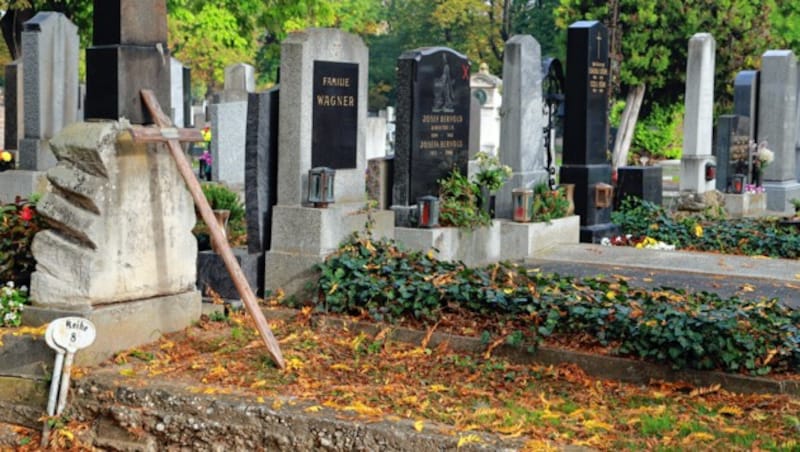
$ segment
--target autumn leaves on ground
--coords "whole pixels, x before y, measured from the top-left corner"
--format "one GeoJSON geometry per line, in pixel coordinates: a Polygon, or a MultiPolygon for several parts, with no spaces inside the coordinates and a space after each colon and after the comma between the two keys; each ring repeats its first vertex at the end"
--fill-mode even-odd
{"type": "MultiPolygon", "coordinates": [[[[603,450],[637,449],[676,450],[696,448],[707,450],[800,450],[800,400],[786,396],[733,394],[717,387],[694,388],[687,385],[652,382],[647,388],[589,378],[575,366],[546,367],[514,364],[492,356],[490,350],[480,355],[455,354],[445,345],[431,350],[427,343],[409,344],[387,340],[388,328],[373,336],[325,326],[313,327],[308,307],[292,320],[272,322],[287,362],[286,371],[275,369],[248,315],[213,316],[182,332],[165,337],[157,343],[118,355],[115,361],[120,377],[135,385],[155,378],[180,381],[191,391],[209,394],[245,394],[278,410],[285,404],[306,403],[306,411],[318,411],[322,406],[336,409],[342,417],[368,421],[403,418],[412,420],[417,430],[447,431],[458,436],[460,445],[481,441],[476,430],[523,439],[530,450],[544,450],[566,445],[582,445],[603,450]]],[[[33,432],[21,431],[21,436],[31,435],[23,449],[39,443],[33,432]]],[[[68,446],[69,440],[56,431],[56,439],[68,446]]],[[[75,423],[65,431],[82,427],[75,423]]]]}

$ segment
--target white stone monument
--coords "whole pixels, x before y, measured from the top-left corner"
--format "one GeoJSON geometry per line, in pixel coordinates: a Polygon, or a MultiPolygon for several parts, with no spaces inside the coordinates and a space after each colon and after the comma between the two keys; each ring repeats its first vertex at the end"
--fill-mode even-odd
{"type": "Polygon", "coordinates": [[[712,152],[715,61],[715,50],[716,44],[714,38],[709,33],[697,33],[689,40],[685,98],[684,140],[680,174],[680,190],[701,194],[715,189],[715,179],[708,180],[706,176],[706,166],[716,164],[712,152]]]}

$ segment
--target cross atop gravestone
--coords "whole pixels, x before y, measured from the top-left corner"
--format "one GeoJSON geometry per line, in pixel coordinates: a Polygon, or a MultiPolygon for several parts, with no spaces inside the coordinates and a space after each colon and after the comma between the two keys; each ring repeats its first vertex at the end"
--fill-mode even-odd
{"type": "Polygon", "coordinates": [[[93,45],[86,51],[87,71],[87,92],[85,118],[90,119],[109,119],[116,120],[122,117],[129,119],[132,124],[144,124],[153,122],[149,113],[143,105],[140,96],[141,89],[151,89],[157,97],[159,102],[168,112],[171,108],[170,89],[170,60],[167,45],[167,27],[166,0],[94,0],[93,45]]]}

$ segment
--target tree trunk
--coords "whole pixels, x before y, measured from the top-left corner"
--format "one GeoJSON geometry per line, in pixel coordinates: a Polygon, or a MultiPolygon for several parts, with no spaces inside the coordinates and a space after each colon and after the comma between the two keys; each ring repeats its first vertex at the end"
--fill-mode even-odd
{"type": "Polygon", "coordinates": [[[628,92],[625,107],[623,111],[612,154],[612,163],[613,171],[616,172],[617,168],[626,164],[630,147],[633,139],[634,132],[645,91],[645,84],[641,84],[634,87],[628,92]]]}

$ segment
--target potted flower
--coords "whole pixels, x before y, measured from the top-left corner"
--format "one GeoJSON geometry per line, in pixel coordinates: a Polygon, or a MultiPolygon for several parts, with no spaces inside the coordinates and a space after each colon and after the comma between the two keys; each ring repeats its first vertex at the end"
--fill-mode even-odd
{"type": "Polygon", "coordinates": [[[512,173],[512,169],[507,165],[501,165],[498,157],[483,151],[479,151],[476,156],[479,171],[474,176],[474,180],[480,188],[480,206],[493,217],[493,205],[494,193],[503,186],[510,177],[512,173]]]}

